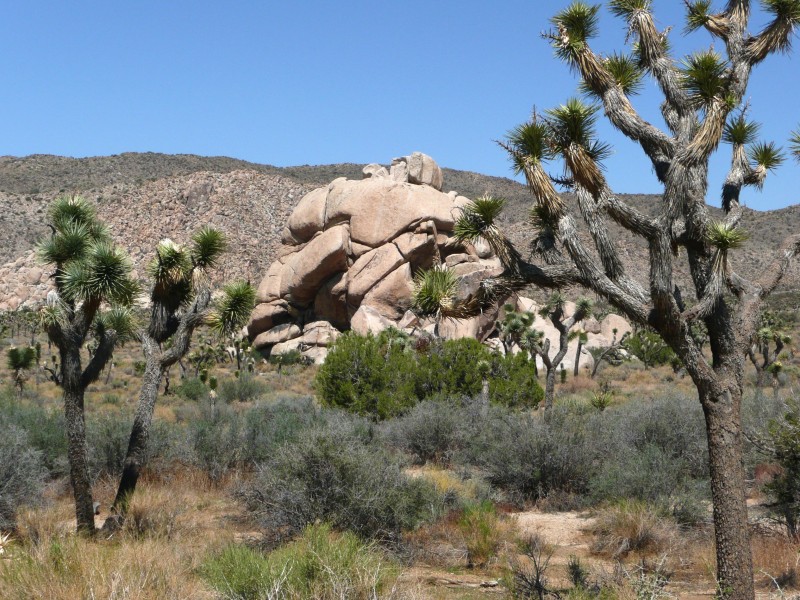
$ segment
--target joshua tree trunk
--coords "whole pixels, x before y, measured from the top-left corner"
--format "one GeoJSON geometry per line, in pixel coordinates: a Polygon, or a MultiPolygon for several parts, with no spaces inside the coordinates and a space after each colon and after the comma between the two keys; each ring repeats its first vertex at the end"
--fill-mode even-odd
{"type": "Polygon", "coordinates": [[[741,395],[736,385],[715,386],[715,390],[701,391],[701,401],[705,415],[708,446],[717,560],[717,578],[721,586],[720,592],[724,597],[742,599],[754,597],[750,543],[748,527],[740,415],[741,395]]]}
{"type": "Polygon", "coordinates": [[[63,377],[62,383],[65,412],[65,422],[68,445],[68,457],[70,468],[70,479],[74,494],[77,526],[77,532],[92,535],[95,531],[93,499],[87,459],[88,454],[84,413],[84,394],[85,388],[82,384],[82,374],[80,358],[80,346],[65,348],[60,352],[63,377]]]}
{"type": "Polygon", "coordinates": [[[583,347],[582,341],[579,336],[578,341],[577,349],[575,357],[573,374],[575,378],[579,375],[579,371],[580,359],[583,347]]]}
{"type": "Polygon", "coordinates": [[[140,333],[140,337],[145,357],[145,370],[141,389],[119,485],[111,510],[111,514],[102,528],[106,531],[113,531],[121,527],[126,518],[130,500],[134,493],[141,471],[146,464],[149,435],[161,381],[172,366],[188,352],[194,330],[202,321],[210,300],[210,291],[206,289],[199,292],[192,305],[182,317],[173,336],[173,343],[169,350],[164,352],[157,341],[147,332],[140,333]]]}

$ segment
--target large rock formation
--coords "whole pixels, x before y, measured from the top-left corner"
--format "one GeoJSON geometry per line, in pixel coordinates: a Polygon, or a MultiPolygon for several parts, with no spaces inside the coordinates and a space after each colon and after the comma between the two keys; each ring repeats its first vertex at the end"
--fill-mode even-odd
{"type": "MultiPolygon", "coordinates": [[[[414,272],[430,267],[436,258],[452,268],[462,279],[461,294],[466,300],[483,278],[497,275],[502,271],[499,262],[487,248],[456,244],[451,237],[460,209],[470,201],[454,192],[442,193],[442,171],[429,156],[419,153],[394,160],[390,168],[374,164],[365,166],[362,180],[337,179],[327,186],[313,190],[302,198],[287,222],[277,260],[273,262],[258,289],[258,303],[248,327],[248,334],[257,348],[275,353],[297,348],[320,360],[325,356],[319,349],[331,343],[341,330],[350,329],[363,333],[380,331],[390,326],[400,327],[426,327],[407,312],[411,305],[414,272]]],[[[451,335],[479,335],[483,329],[477,322],[458,325],[451,335]]]]}
{"type": "MultiPolygon", "coordinates": [[[[373,163],[364,167],[362,181],[340,178],[305,195],[290,216],[282,235],[282,245],[258,289],[258,303],[248,326],[248,335],[258,349],[276,354],[296,349],[317,362],[324,360],[326,349],[343,330],[351,329],[359,333],[376,333],[392,326],[411,332],[432,331],[433,323],[418,319],[410,312],[414,274],[439,260],[459,277],[458,297],[465,301],[476,294],[483,280],[502,274],[503,268],[487,244],[457,244],[452,236],[455,221],[469,200],[455,192],[442,193],[442,171],[428,155],[416,153],[394,160],[389,169],[373,163]]],[[[447,338],[473,337],[485,341],[494,334],[499,310],[495,308],[471,319],[442,322],[439,333],[447,338]]],[[[602,337],[606,329],[618,326],[595,323],[588,346],[611,343],[602,337]]],[[[537,316],[536,327],[545,332],[555,348],[559,336],[551,324],[537,316]]],[[[536,312],[535,302],[526,298],[516,298],[517,309],[536,312]]],[[[564,365],[570,369],[577,349],[571,348],[564,365]]],[[[582,359],[583,367],[591,368],[591,355],[582,359]]]]}

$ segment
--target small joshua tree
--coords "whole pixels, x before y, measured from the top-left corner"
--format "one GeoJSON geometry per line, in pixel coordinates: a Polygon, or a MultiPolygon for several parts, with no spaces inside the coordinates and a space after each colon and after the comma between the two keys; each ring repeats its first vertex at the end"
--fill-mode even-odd
{"type": "Polygon", "coordinates": [[[531,338],[527,342],[541,358],[546,371],[545,401],[544,406],[545,410],[552,408],[554,401],[556,372],[567,352],[570,332],[576,325],[590,315],[592,306],[590,300],[582,299],[577,302],[575,311],[570,317],[566,317],[564,310],[565,306],[565,301],[562,295],[556,291],[549,299],[539,312],[540,316],[548,318],[559,333],[559,345],[555,355],[550,356],[550,341],[544,336],[539,337],[538,342],[531,338]]]}
{"type": "Polygon", "coordinates": [[[60,358],[53,379],[63,390],[70,476],[75,499],[78,531],[89,534],[95,533],[95,513],[88,467],[84,409],[85,389],[98,378],[111,358],[116,344],[132,334],[133,321],[129,307],[138,288],[131,276],[131,264],[127,256],[112,243],[107,230],[97,218],[93,207],[79,196],[57,199],[49,208],[48,216],[53,235],[39,244],[38,253],[42,262],[56,266],[53,275],[57,294],[54,299],[42,312],[42,320],[51,341],[58,349],[60,358]],[[90,335],[94,338],[93,351],[84,369],[83,349],[90,335]],[[108,309],[100,310],[106,304],[108,309]]]}
{"type": "Polygon", "coordinates": [[[17,388],[20,395],[24,392],[24,384],[27,379],[27,373],[36,363],[36,349],[33,347],[26,347],[22,348],[16,347],[10,347],[7,352],[7,362],[8,366],[13,372],[13,378],[14,384],[17,388]]]}
{"type": "Polygon", "coordinates": [[[784,330],[784,324],[778,317],[769,311],[764,311],[761,316],[761,326],[753,337],[752,342],[748,350],[748,356],[756,370],[756,386],[761,389],[766,383],[766,374],[770,373],[777,377],[774,366],[780,363],[779,359],[785,346],[791,343],[791,338],[784,330]]]}
{"type": "Polygon", "coordinates": [[[142,385],[117,493],[111,511],[113,516],[106,521],[106,529],[113,530],[123,523],[142,468],[146,462],[149,433],[160,385],[169,369],[188,353],[193,334],[198,326],[206,321],[221,338],[243,327],[255,303],[255,291],[248,283],[236,282],[224,286],[220,298],[212,310],[211,293],[208,271],[214,267],[225,247],[225,241],[222,233],[210,227],[203,227],[193,236],[190,245],[184,246],[167,239],[158,244],[155,257],[148,269],[152,282],[150,290],[150,317],[148,327],[137,333],[146,359],[142,385]]]}

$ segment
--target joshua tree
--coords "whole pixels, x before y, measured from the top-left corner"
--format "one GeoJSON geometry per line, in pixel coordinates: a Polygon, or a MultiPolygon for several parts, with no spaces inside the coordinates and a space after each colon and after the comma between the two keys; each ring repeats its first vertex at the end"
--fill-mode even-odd
{"type": "Polygon", "coordinates": [[[58,296],[42,312],[42,321],[52,342],[59,350],[58,372],[52,378],[63,390],[71,482],[75,498],[78,532],[93,534],[95,530],[93,498],[88,468],[84,408],[85,389],[99,377],[109,360],[118,341],[129,336],[132,330],[132,316],[127,308],[133,300],[137,287],[130,275],[131,264],[126,255],[112,244],[107,231],[97,218],[92,206],[79,197],[59,198],[49,208],[48,215],[53,234],[40,244],[38,250],[42,262],[55,265],[54,280],[58,296]],[[90,334],[95,339],[94,350],[86,367],[82,366],[82,350],[90,334]],[[100,311],[103,304],[110,305],[109,309],[100,311]]]}
{"type": "Polygon", "coordinates": [[[36,348],[32,347],[26,347],[22,348],[16,347],[10,347],[7,352],[7,363],[9,368],[14,372],[13,379],[15,385],[18,389],[20,396],[24,389],[24,384],[27,379],[27,373],[36,363],[36,348]]]}
{"type": "Polygon", "coordinates": [[[603,360],[613,366],[619,366],[625,359],[625,355],[623,354],[630,332],[627,332],[617,341],[617,329],[613,329],[613,337],[610,345],[606,347],[593,349],[590,350],[593,356],[595,362],[590,376],[593,380],[603,360]]]}
{"type": "Polygon", "coordinates": [[[414,278],[414,287],[412,297],[412,311],[420,317],[432,317],[434,321],[434,336],[438,338],[441,321],[446,318],[457,318],[469,315],[468,311],[458,302],[456,295],[458,287],[458,280],[453,271],[441,265],[435,265],[429,269],[418,271],[414,278]]]}
{"type": "Polygon", "coordinates": [[[761,326],[755,334],[748,350],[748,356],[756,370],[756,386],[761,389],[766,383],[765,373],[772,373],[775,380],[777,375],[780,371],[780,366],[777,370],[772,366],[780,363],[779,358],[785,346],[791,343],[791,337],[784,332],[781,320],[769,311],[764,311],[761,316],[761,326]],[[757,358],[759,353],[762,359],[757,358]]]}
{"type": "Polygon", "coordinates": [[[579,375],[580,359],[584,350],[584,346],[588,341],[588,336],[587,332],[583,330],[570,332],[570,340],[574,339],[577,340],[577,347],[574,361],[573,376],[576,377],[579,375]]]}
{"type": "Polygon", "coordinates": [[[571,329],[578,323],[589,316],[591,312],[591,302],[584,299],[578,301],[575,311],[570,317],[566,317],[564,312],[565,301],[562,295],[556,291],[538,313],[544,318],[548,318],[559,333],[559,346],[554,356],[550,357],[550,342],[545,336],[527,336],[525,341],[527,346],[531,347],[541,358],[546,371],[545,400],[544,406],[545,410],[552,408],[554,401],[556,372],[568,350],[569,336],[571,329]]]}
{"type": "Polygon", "coordinates": [[[515,344],[521,346],[522,341],[525,334],[532,324],[534,320],[534,316],[529,313],[517,311],[512,304],[506,304],[503,306],[504,314],[503,319],[496,323],[496,327],[507,353],[512,351],[515,344]]]}
{"type": "MultiPolygon", "coordinates": [[[[671,55],[666,33],[657,30],[649,0],[610,0],[610,11],[623,19],[633,54],[601,56],[593,51],[590,39],[597,33],[599,7],[576,1],[552,18],[553,30],[545,35],[561,60],[580,76],[583,90],[598,100],[598,106],[574,99],[546,113],[534,113],[529,121],[511,131],[501,145],[508,151],[516,171],[524,176],[534,199],[537,230],[534,246],[541,260],[527,261],[505,239],[493,220],[477,218],[473,211],[466,210],[455,232],[465,242],[482,236],[493,246],[513,279],[552,288],[579,284],[609,301],[634,323],[650,326],[672,348],[696,386],[706,420],[716,540],[717,574],[721,597],[752,600],[754,594],[743,468],[740,411],[745,361],[764,300],[779,284],[800,247],[800,233],[787,238],[774,261],[750,281],[738,274],[729,263],[729,254],[747,242],[740,226],[742,211],[739,197],[744,187],[758,187],[783,159],[775,143],[755,143],[757,128],[742,108],[752,69],[772,54],[788,50],[800,19],[800,0],[761,0],[770,20],[759,33],[750,34],[751,1],[727,0],[720,11],[712,11],[711,0],[687,0],[687,30],[706,29],[725,51],[702,50],[678,62],[671,55]],[[642,148],[663,188],[661,207],[654,218],[642,213],[614,194],[603,175],[601,164],[610,147],[596,139],[594,125],[599,107],[615,128],[642,148]],[[647,243],[649,279],[642,283],[627,273],[609,233],[608,218],[647,243]],[[709,158],[722,141],[732,145],[731,167],[722,185],[723,220],[714,223],[706,205],[709,158]],[[660,128],[641,117],[631,101],[645,75],[652,76],[663,95],[662,113],[666,128],[660,128]],[[565,176],[558,181],[575,192],[577,206],[595,248],[591,252],[578,232],[578,224],[546,173],[545,162],[558,158],[564,163],[565,176]],[[679,259],[687,263],[695,304],[686,307],[674,270],[679,259]],[[708,360],[690,333],[695,321],[705,322],[712,359],[708,360]]],[[[800,157],[800,131],[792,136],[792,151],[800,157]]]]}
{"type": "Polygon", "coordinates": [[[120,526],[124,520],[142,468],[146,461],[148,439],[159,388],[168,370],[188,352],[195,328],[207,321],[220,336],[228,335],[241,328],[252,310],[255,300],[255,291],[248,283],[236,282],[225,286],[220,299],[212,310],[208,271],[214,267],[225,246],[224,236],[213,228],[203,227],[192,238],[191,244],[184,246],[167,239],[158,244],[155,257],[147,270],[152,280],[150,299],[150,317],[148,327],[137,334],[145,357],[143,380],[118,490],[111,509],[112,517],[107,519],[105,528],[112,530],[120,526]]]}

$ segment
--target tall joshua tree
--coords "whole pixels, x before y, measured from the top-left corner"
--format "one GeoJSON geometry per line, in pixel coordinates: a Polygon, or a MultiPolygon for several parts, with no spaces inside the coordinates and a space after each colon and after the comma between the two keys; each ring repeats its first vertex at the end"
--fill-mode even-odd
{"type": "Polygon", "coordinates": [[[93,499],[88,468],[84,408],[84,396],[86,388],[99,377],[110,359],[117,343],[131,334],[132,326],[131,314],[127,308],[133,300],[137,287],[130,274],[131,264],[126,255],[111,243],[107,230],[99,221],[92,206],[79,197],[57,199],[49,208],[48,215],[52,236],[40,243],[38,250],[41,261],[56,266],[53,275],[58,297],[42,311],[42,318],[50,340],[59,349],[60,361],[54,380],[63,390],[70,476],[75,499],[78,532],[91,534],[95,532],[93,499]],[[94,337],[94,349],[87,365],[83,366],[83,349],[89,335],[94,337]],[[103,305],[110,307],[101,311],[103,305]]]}
{"type": "Polygon", "coordinates": [[[255,291],[248,283],[234,282],[224,287],[216,306],[212,306],[208,271],[214,267],[225,247],[225,241],[221,232],[209,227],[203,227],[193,236],[189,246],[180,245],[168,239],[161,241],[156,248],[156,254],[147,271],[152,280],[150,299],[150,318],[147,328],[137,333],[146,360],[143,380],[118,490],[104,529],[112,531],[123,523],[142,468],[146,462],[149,434],[160,385],[169,369],[188,353],[194,330],[206,321],[221,335],[227,335],[240,329],[249,316],[255,301],[255,291]]]}
{"type": "MultiPolygon", "coordinates": [[[[787,238],[774,261],[753,280],[745,279],[730,266],[729,254],[747,242],[740,227],[742,212],[739,194],[747,187],[758,188],[783,158],[775,143],[756,143],[757,129],[742,107],[752,70],[772,54],[789,50],[800,18],[800,0],[761,0],[770,20],[758,33],[750,33],[751,1],[727,0],[719,11],[712,9],[712,0],[687,0],[687,30],[705,29],[724,51],[701,50],[677,62],[670,51],[666,33],[657,29],[649,0],[610,0],[610,11],[623,20],[633,53],[601,56],[593,51],[590,40],[597,33],[599,7],[576,1],[552,18],[553,30],[545,34],[559,58],[580,76],[582,89],[597,100],[597,106],[575,99],[544,113],[535,113],[529,121],[512,130],[501,144],[508,152],[516,171],[524,175],[533,197],[539,260],[527,262],[505,239],[492,219],[478,218],[467,209],[456,231],[465,241],[482,236],[495,248],[512,278],[548,287],[580,285],[606,298],[633,322],[651,327],[672,348],[696,386],[705,417],[709,451],[719,589],[723,598],[753,599],[754,592],[745,495],[740,414],[744,365],[764,299],[779,285],[800,246],[800,233],[787,238]],[[609,147],[596,139],[594,125],[600,107],[613,126],[642,148],[663,188],[662,204],[655,218],[641,213],[613,193],[604,177],[601,165],[609,147]],[[648,281],[642,283],[627,273],[609,233],[608,219],[645,241],[649,250],[648,281]],[[714,223],[706,205],[709,158],[723,141],[731,146],[731,165],[720,191],[724,219],[714,223]],[[595,248],[591,252],[578,232],[579,223],[567,209],[545,169],[545,162],[559,158],[565,168],[564,182],[575,192],[578,209],[595,248]],[[662,111],[665,129],[645,120],[630,101],[646,75],[652,77],[663,95],[662,111]],[[674,274],[679,259],[687,264],[695,303],[686,307],[674,274]],[[711,356],[709,361],[692,335],[692,325],[700,320],[706,325],[711,356]]],[[[793,134],[792,152],[800,156],[800,132],[793,134]]]]}

